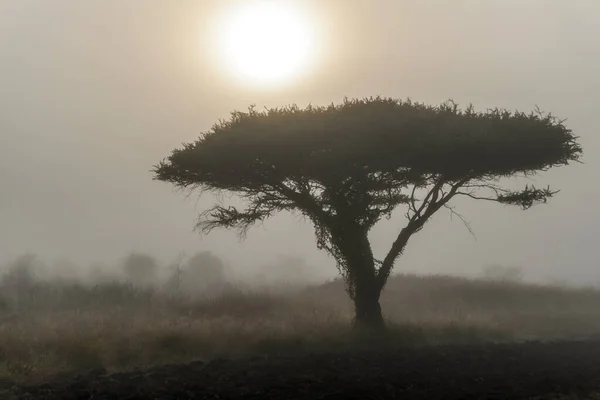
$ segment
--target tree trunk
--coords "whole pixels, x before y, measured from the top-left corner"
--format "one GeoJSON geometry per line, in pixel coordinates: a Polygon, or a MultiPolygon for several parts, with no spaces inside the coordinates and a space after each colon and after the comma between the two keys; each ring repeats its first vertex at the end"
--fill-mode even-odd
{"type": "Polygon", "coordinates": [[[355,310],[354,327],[366,331],[381,331],[385,329],[385,325],[379,300],[383,285],[379,284],[375,262],[368,236],[368,231],[360,226],[349,224],[341,224],[337,229],[332,231],[332,238],[334,244],[343,256],[342,264],[346,270],[346,283],[348,287],[348,292],[354,302],[355,310]]]}
{"type": "Polygon", "coordinates": [[[372,331],[380,331],[385,329],[385,325],[379,300],[381,291],[374,280],[370,281],[364,282],[357,282],[354,295],[355,315],[354,324],[356,328],[365,329],[372,331]]]}

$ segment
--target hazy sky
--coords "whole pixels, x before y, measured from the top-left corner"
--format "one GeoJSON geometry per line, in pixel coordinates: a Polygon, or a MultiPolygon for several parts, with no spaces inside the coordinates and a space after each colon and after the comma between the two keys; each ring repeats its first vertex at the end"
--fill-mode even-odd
{"type": "MultiPolygon", "coordinates": [[[[212,250],[234,264],[243,266],[270,261],[281,253],[302,254],[329,276],[336,272],[331,259],[316,250],[311,226],[285,214],[251,231],[246,241],[240,244],[234,233],[220,232],[202,238],[191,230],[197,213],[211,201],[177,194],[169,185],[151,180],[150,168],[174,148],[196,137],[234,109],[245,108],[253,102],[259,106],[339,102],[343,97],[382,95],[438,103],[451,98],[464,105],[471,102],[479,109],[496,106],[529,110],[537,106],[562,118],[581,137],[585,163],[551,171],[537,180],[562,190],[551,203],[525,212],[500,205],[461,201],[457,208],[471,223],[478,240],[446,212],[441,212],[412,241],[395,270],[471,274],[492,263],[522,265],[533,278],[561,277],[600,282],[600,266],[596,250],[600,229],[600,158],[600,139],[597,133],[600,97],[600,3],[596,0],[429,0],[304,0],[300,3],[318,24],[319,46],[312,69],[295,82],[270,89],[245,86],[220,69],[214,46],[219,41],[208,33],[224,3],[234,8],[241,2],[190,0],[0,0],[0,262],[31,251],[48,260],[66,256],[77,262],[112,261],[133,250],[151,253],[168,262],[181,251],[212,250]]],[[[375,249],[383,252],[405,221],[398,219],[383,223],[374,233],[375,249]]]]}

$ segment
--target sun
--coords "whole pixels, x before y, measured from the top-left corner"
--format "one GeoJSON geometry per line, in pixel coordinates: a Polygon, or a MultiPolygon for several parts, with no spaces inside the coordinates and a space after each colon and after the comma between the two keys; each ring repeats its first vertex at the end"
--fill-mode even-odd
{"type": "Polygon", "coordinates": [[[315,35],[310,22],[297,7],[287,1],[279,0],[251,0],[242,6],[231,11],[223,23],[220,35],[221,42],[219,47],[222,54],[224,63],[233,74],[247,83],[252,83],[264,85],[273,84],[281,84],[292,79],[305,71],[308,66],[314,47],[315,35]]]}

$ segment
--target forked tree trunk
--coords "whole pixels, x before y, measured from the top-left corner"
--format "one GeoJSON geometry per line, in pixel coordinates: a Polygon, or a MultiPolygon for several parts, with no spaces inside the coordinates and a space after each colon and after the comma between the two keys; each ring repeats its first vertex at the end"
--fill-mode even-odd
{"type": "Polygon", "coordinates": [[[385,324],[379,300],[380,300],[381,291],[373,280],[364,282],[357,282],[354,295],[355,316],[354,323],[355,327],[361,329],[366,329],[372,331],[380,331],[385,329],[385,324]]]}

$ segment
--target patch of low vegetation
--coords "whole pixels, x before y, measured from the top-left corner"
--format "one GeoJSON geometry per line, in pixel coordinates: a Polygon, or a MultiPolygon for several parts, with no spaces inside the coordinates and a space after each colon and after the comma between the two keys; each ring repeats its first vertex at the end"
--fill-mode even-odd
{"type": "Polygon", "coordinates": [[[24,272],[15,280],[15,271],[6,274],[0,284],[2,310],[0,314],[0,378],[25,383],[36,383],[61,375],[71,375],[101,368],[114,371],[197,360],[254,355],[273,355],[408,347],[453,343],[463,344],[528,340],[548,340],[589,337],[600,331],[600,292],[593,289],[571,289],[501,281],[479,280],[440,276],[397,275],[391,278],[381,300],[389,327],[386,333],[374,339],[371,332],[360,332],[352,328],[353,304],[346,294],[343,280],[336,280],[320,285],[255,289],[239,285],[224,285],[222,292],[207,294],[199,290],[196,295],[174,290],[169,286],[151,286],[116,280],[97,284],[59,280],[45,280],[24,272]]]}

